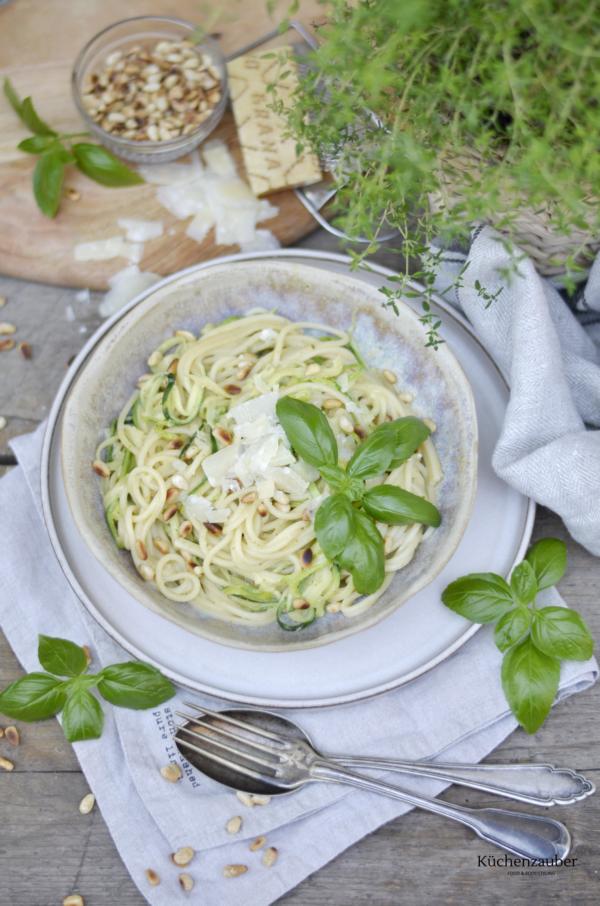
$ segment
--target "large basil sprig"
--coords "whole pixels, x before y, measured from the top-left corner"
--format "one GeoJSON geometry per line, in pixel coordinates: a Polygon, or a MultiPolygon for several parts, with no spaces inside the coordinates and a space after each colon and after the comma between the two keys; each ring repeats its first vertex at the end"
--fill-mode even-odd
{"type": "Polygon", "coordinates": [[[155,707],[173,696],[176,692],[173,684],[151,665],[137,661],[110,665],[96,674],[86,673],[89,662],[85,649],[69,640],[39,635],[38,660],[46,672],[30,673],[9,685],[0,695],[0,713],[28,722],[47,718],[62,712],[62,724],[66,738],[72,742],[97,738],[102,734],[104,716],[100,702],[90,691],[95,685],[104,699],[114,705],[136,709],[155,707]]]}
{"type": "Polygon", "coordinates": [[[536,597],[539,591],[556,583],[565,572],[567,560],[566,545],[557,539],[542,539],[530,548],[525,559],[514,567],[509,583],[495,573],[470,574],[450,583],[441,595],[443,603],[455,612],[476,623],[495,623],[494,639],[499,650],[504,654],[501,671],[503,690],[515,717],[528,733],[534,733],[544,722],[555,698],[559,681],[561,660],[587,660],[593,653],[593,640],[581,616],[571,609],[557,606],[536,607],[536,597]]]}
{"type": "Polygon", "coordinates": [[[91,179],[105,186],[117,187],[136,185],[144,182],[140,174],[128,167],[101,145],[84,142],[74,143],[70,140],[89,133],[58,133],[40,118],[30,96],[21,101],[8,78],[4,79],[4,94],[14,111],[33,135],[19,143],[18,148],[25,153],[39,155],[33,174],[33,192],[37,205],[45,216],[52,218],[57,214],[61,200],[66,166],[72,164],[91,179]]]}
{"type": "Polygon", "coordinates": [[[385,577],[385,562],[383,540],[375,523],[404,524],[416,522],[433,526],[440,525],[440,512],[428,501],[395,486],[384,484],[367,490],[364,480],[379,476],[399,465],[414,453],[430,432],[424,423],[413,417],[403,418],[378,426],[357,448],[345,468],[338,464],[338,451],[335,436],[325,414],[314,405],[286,396],[278,401],[276,409],[278,418],[296,455],[317,468],[334,492],[322,502],[315,515],[315,533],[320,546],[326,557],[351,573],[356,590],[362,594],[371,594],[381,587],[385,577]]]}

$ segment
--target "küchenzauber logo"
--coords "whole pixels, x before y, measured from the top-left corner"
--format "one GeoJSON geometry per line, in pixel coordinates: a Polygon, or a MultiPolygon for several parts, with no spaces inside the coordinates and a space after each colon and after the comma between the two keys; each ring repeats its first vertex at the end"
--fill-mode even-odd
{"type": "Polygon", "coordinates": [[[550,859],[530,859],[522,857],[516,857],[508,855],[497,856],[493,855],[487,855],[485,856],[478,856],[478,867],[490,867],[494,868],[499,867],[558,867],[562,866],[569,867],[574,867],[578,861],[577,857],[561,859],[557,857],[550,859]]]}

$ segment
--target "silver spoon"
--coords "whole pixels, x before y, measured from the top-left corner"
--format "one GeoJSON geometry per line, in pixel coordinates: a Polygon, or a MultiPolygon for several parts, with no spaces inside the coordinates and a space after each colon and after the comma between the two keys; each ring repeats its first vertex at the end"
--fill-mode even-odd
{"type": "Polygon", "coordinates": [[[480,838],[522,857],[534,860],[565,859],[569,852],[571,841],[567,827],[554,819],[496,808],[473,809],[450,804],[433,798],[407,792],[393,785],[350,771],[339,763],[318,753],[305,733],[290,721],[269,712],[259,712],[243,709],[212,712],[190,702],[184,704],[201,713],[200,717],[181,712],[175,712],[186,722],[177,729],[175,740],[182,754],[203,773],[230,788],[258,794],[280,795],[294,791],[311,782],[322,781],[347,784],[367,791],[376,792],[456,821],[471,828],[480,838]]]}

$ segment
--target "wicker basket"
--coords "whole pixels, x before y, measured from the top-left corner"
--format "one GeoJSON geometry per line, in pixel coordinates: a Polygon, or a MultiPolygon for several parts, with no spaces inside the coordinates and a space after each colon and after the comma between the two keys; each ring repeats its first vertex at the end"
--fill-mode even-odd
{"type": "MultiPolygon", "coordinates": [[[[579,267],[588,269],[600,247],[600,235],[594,231],[592,225],[597,219],[598,200],[591,198],[585,202],[589,205],[589,216],[585,218],[590,224],[589,229],[572,228],[568,236],[558,230],[553,219],[553,206],[549,203],[534,209],[520,207],[517,198],[515,204],[517,212],[511,223],[510,233],[492,218],[490,222],[506,235],[531,258],[542,275],[558,279],[566,273],[566,262],[572,256],[579,267]]],[[[430,206],[437,211],[460,202],[460,194],[456,191],[453,173],[476,173],[482,168],[482,160],[476,152],[470,152],[450,161],[444,161],[441,176],[442,193],[430,196],[430,206]]]]}

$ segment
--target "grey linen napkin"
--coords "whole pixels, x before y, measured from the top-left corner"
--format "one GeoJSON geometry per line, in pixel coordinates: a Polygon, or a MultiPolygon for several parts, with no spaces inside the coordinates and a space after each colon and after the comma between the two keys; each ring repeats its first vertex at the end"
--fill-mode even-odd
{"type": "MultiPolygon", "coordinates": [[[[174,711],[184,695],[180,692],[176,698],[151,713],[107,707],[103,738],[73,745],[80,763],[121,856],[141,892],[153,906],[202,902],[203,906],[263,906],[274,901],[363,836],[407,810],[401,803],[342,787],[318,784],[260,807],[245,808],[233,793],[200,775],[180,757],[172,741],[174,711]],[[197,883],[191,895],[181,892],[169,854],[181,846],[192,846],[198,854],[187,869],[197,883]],[[259,852],[249,852],[248,841],[262,833],[280,853],[272,868],[262,866],[259,852]],[[172,760],[182,765],[184,777],[174,785],[161,778],[159,768],[172,760]],[[223,866],[232,863],[246,864],[250,871],[234,879],[223,879],[223,866]],[[241,832],[233,839],[224,829],[228,818],[240,814],[244,820],[241,832]],[[162,877],[159,887],[149,887],[143,872],[151,867],[162,877]]],[[[500,657],[489,630],[484,628],[451,658],[409,685],[368,702],[289,715],[306,729],[321,750],[417,759],[438,755],[449,761],[478,762],[516,728],[515,720],[507,709],[499,681],[500,657]]],[[[0,517],[4,541],[3,593],[0,599],[0,623],[25,670],[37,670],[36,633],[65,637],[92,648],[95,668],[130,658],[84,610],[67,583],[52,552],[40,511],[40,453],[43,427],[33,434],[19,438],[13,443],[20,465],[0,481],[0,517]]],[[[558,700],[589,687],[597,679],[598,667],[594,660],[563,664],[558,700]]],[[[436,796],[446,785],[441,782],[401,779],[402,786],[436,796]]],[[[474,842],[474,852],[486,851],[486,845],[474,842]]],[[[560,596],[552,591],[548,600],[561,603],[560,596]]],[[[195,695],[196,700],[214,706],[219,704],[195,695]]]]}
{"type": "Polygon", "coordinates": [[[529,258],[519,258],[516,273],[511,266],[511,256],[497,233],[489,226],[476,231],[468,255],[451,252],[444,254],[438,270],[436,288],[440,291],[449,286],[467,261],[461,287],[449,298],[464,311],[479,337],[507,377],[512,391],[503,428],[491,462],[495,471],[509,485],[560,515],[572,536],[592,553],[600,556],[600,366],[600,299],[600,255],[594,264],[578,303],[579,321],[553,285],[540,277],[529,258]],[[478,283],[492,295],[501,289],[500,296],[487,307],[476,288],[478,283]]]}

